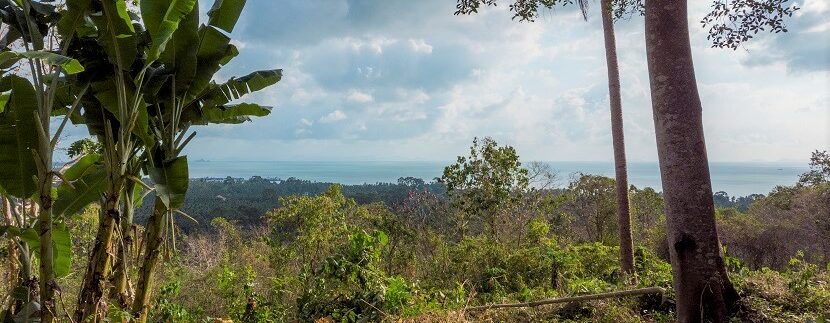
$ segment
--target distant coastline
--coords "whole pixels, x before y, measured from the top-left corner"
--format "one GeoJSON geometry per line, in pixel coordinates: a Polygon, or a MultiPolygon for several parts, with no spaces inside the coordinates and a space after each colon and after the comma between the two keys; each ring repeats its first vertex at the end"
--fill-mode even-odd
{"type": "MultiPolygon", "coordinates": [[[[201,159],[190,162],[190,178],[202,178],[223,179],[227,177],[247,179],[257,175],[265,179],[278,180],[294,178],[318,182],[339,183],[349,185],[383,183],[395,183],[398,178],[410,176],[423,179],[428,182],[442,174],[443,167],[451,162],[427,161],[211,161],[201,159]]],[[[792,162],[714,162],[709,164],[713,182],[713,191],[724,191],[733,196],[744,196],[752,194],[766,194],[777,185],[793,185],[799,177],[809,167],[792,162]]],[[[596,162],[545,162],[559,174],[559,185],[565,186],[572,175],[578,173],[594,174],[613,177],[613,167],[612,163],[596,162]]],[[[661,191],[659,168],[656,162],[631,162],[629,166],[629,183],[638,187],[650,187],[661,191]]]]}

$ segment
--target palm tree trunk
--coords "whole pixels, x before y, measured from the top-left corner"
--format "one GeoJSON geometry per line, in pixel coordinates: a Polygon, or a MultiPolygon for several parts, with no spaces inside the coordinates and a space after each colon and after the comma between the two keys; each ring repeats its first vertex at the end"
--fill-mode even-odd
{"type": "Polygon", "coordinates": [[[165,236],[163,231],[166,223],[165,219],[168,211],[159,197],[154,200],[154,208],[153,212],[148,220],[145,237],[145,252],[143,262],[139,272],[137,288],[132,310],[141,323],[147,322],[155,275],[155,271],[160,259],[161,246],[165,236]]]}
{"type": "Polygon", "coordinates": [[[621,101],[619,71],[616,48],[612,7],[611,0],[602,0],[602,18],[608,77],[611,117],[611,122],[615,168],[618,223],[620,246],[621,269],[624,275],[630,275],[634,273],[633,243],[631,229],[631,221],[629,209],[628,184],[621,101]]]}
{"type": "Polygon", "coordinates": [[[119,221],[120,215],[120,190],[108,192],[102,217],[84,278],[82,288],[79,294],[75,315],[75,322],[84,322],[88,317],[106,312],[107,308],[106,304],[101,304],[106,284],[111,275],[115,228],[119,221]]]}
{"type": "Polygon", "coordinates": [[[689,36],[686,0],[648,0],[645,5],[645,34],[653,113],[667,218],[667,231],[679,322],[727,321],[739,298],[727,275],[717,234],[710,176],[704,138],[702,119],[702,108],[696,83],[689,36]]]}

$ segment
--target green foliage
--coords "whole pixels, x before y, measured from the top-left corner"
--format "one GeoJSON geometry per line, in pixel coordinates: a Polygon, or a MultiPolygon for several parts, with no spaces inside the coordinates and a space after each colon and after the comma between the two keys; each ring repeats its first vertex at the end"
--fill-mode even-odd
{"type": "Polygon", "coordinates": [[[101,156],[96,154],[89,154],[80,158],[68,168],[65,170],[63,178],[67,181],[63,182],[57,187],[56,192],[58,197],[53,205],[53,215],[58,218],[70,216],[76,214],[89,204],[99,199],[106,187],[107,181],[106,174],[102,169],[101,156]]]}
{"type": "MultiPolygon", "coordinates": [[[[142,17],[148,32],[152,40],[152,45],[148,53],[148,61],[154,61],[164,52],[169,41],[173,38],[174,34],[177,30],[182,19],[196,8],[196,0],[174,0],[170,1],[158,0],[140,0],[142,17]]],[[[126,15],[126,10],[124,10],[124,15],[126,15]]]]}
{"type": "Polygon", "coordinates": [[[67,153],[68,157],[72,158],[81,157],[85,155],[90,155],[95,154],[100,155],[103,151],[103,145],[89,138],[85,138],[74,142],[67,148],[67,153]]]}
{"type": "MultiPolygon", "coordinates": [[[[63,277],[70,274],[72,257],[72,241],[69,230],[64,222],[55,222],[52,227],[53,269],[56,277],[63,277]]],[[[23,229],[15,227],[2,226],[2,230],[7,234],[18,238],[27,245],[34,255],[40,257],[40,238],[36,230],[37,226],[30,228],[23,229]]]]}
{"type": "Polygon", "coordinates": [[[197,321],[197,318],[181,305],[170,300],[180,295],[181,282],[174,280],[163,285],[160,289],[154,310],[152,315],[155,320],[159,321],[175,323],[180,322],[193,322],[197,321]]]}
{"type": "Polygon", "coordinates": [[[36,165],[32,152],[36,150],[38,140],[37,127],[34,115],[38,108],[35,90],[29,80],[16,75],[4,75],[0,81],[0,92],[4,93],[11,92],[4,111],[0,111],[0,151],[4,152],[0,156],[0,188],[15,197],[28,198],[36,192],[35,180],[32,178],[37,175],[36,165]]]}
{"type": "Polygon", "coordinates": [[[220,1],[215,1],[213,7],[209,10],[207,14],[209,18],[209,24],[217,27],[229,33],[233,31],[235,25],[245,4],[246,0],[218,0],[220,1]]]}
{"type": "Polygon", "coordinates": [[[220,295],[225,299],[229,301],[228,311],[227,315],[235,322],[252,323],[262,323],[280,321],[285,320],[285,309],[277,304],[269,302],[265,297],[257,294],[254,290],[257,274],[250,265],[246,265],[242,273],[236,272],[226,265],[223,265],[217,279],[217,284],[220,295]]]}
{"type": "Polygon", "coordinates": [[[463,213],[457,224],[462,236],[466,233],[470,218],[476,218],[484,222],[489,233],[495,233],[496,219],[498,213],[505,208],[521,199],[521,195],[527,190],[529,185],[528,170],[522,167],[515,149],[509,146],[500,147],[492,138],[487,137],[480,141],[476,137],[471,147],[469,156],[458,156],[456,163],[445,168],[440,182],[446,184],[448,194],[456,207],[463,213]]]}
{"type": "Polygon", "coordinates": [[[299,319],[304,320],[314,320],[328,316],[338,322],[354,322],[379,319],[385,310],[392,311],[399,309],[409,298],[408,286],[402,278],[388,279],[379,267],[381,250],[389,241],[385,233],[379,231],[371,234],[361,231],[349,235],[348,244],[330,257],[326,259],[320,269],[311,273],[312,277],[309,288],[298,298],[299,319]]]}
{"type": "Polygon", "coordinates": [[[812,153],[810,160],[810,170],[800,176],[798,183],[800,185],[818,185],[830,182],[830,154],[826,151],[819,151],[817,150],[812,153]]]}
{"type": "Polygon", "coordinates": [[[16,52],[4,51],[0,53],[0,66],[13,64],[17,61],[23,59],[38,59],[52,65],[61,67],[66,74],[75,74],[84,71],[84,67],[77,60],[55,53],[43,51],[36,51],[16,52]]]}
{"type": "Polygon", "coordinates": [[[152,167],[147,170],[153,182],[156,190],[156,196],[161,199],[165,206],[170,209],[176,209],[183,206],[189,183],[187,157],[183,156],[168,160],[161,160],[157,167],[152,167]]]}
{"type": "Polygon", "coordinates": [[[609,244],[616,243],[618,236],[616,214],[616,195],[614,179],[603,176],[580,174],[580,176],[569,184],[567,192],[567,199],[565,208],[584,231],[576,233],[581,237],[576,240],[601,242],[609,244]]]}
{"type": "Polygon", "coordinates": [[[346,220],[359,212],[365,213],[365,209],[358,208],[353,200],[343,197],[340,185],[332,185],[322,194],[318,196],[292,196],[281,199],[282,207],[268,214],[268,219],[275,225],[278,241],[275,241],[275,247],[286,256],[299,258],[309,271],[316,271],[324,257],[330,253],[347,233],[346,220]],[[293,237],[287,237],[284,233],[293,233],[293,237]]]}

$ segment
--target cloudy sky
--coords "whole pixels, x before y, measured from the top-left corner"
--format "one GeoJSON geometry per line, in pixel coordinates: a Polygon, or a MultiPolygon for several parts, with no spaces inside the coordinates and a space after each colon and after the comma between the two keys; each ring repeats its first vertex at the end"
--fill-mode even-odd
{"type": "MultiPolygon", "coordinates": [[[[232,36],[242,53],[219,75],[222,79],[260,69],[283,68],[285,78],[276,86],[244,100],[274,106],[273,114],[249,124],[203,128],[187,151],[192,159],[240,160],[449,160],[464,152],[474,136],[491,136],[501,143],[514,145],[524,160],[611,161],[612,155],[603,42],[597,2],[593,1],[587,24],[576,11],[567,8],[547,11],[535,23],[514,22],[504,3],[474,16],[454,16],[455,0],[392,1],[388,0],[250,0],[232,36]]],[[[798,0],[802,8],[789,23],[789,34],[763,35],[736,51],[709,48],[705,30],[697,23],[704,15],[711,1],[691,1],[690,18],[697,76],[704,107],[704,120],[710,159],[714,161],[805,161],[813,149],[830,149],[830,18],[830,3],[825,0],[798,0]]],[[[626,143],[630,161],[657,160],[650,104],[642,18],[634,17],[616,24],[622,85],[626,143]]]]}

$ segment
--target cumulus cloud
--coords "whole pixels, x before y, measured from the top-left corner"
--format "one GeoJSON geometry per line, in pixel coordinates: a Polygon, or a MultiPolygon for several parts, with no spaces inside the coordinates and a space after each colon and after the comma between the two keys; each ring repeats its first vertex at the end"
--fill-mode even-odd
{"type": "Polygon", "coordinates": [[[346,100],[351,102],[360,103],[368,103],[374,101],[374,98],[370,94],[355,90],[351,90],[346,97],[346,100]]]}
{"type": "MultiPolygon", "coordinates": [[[[492,136],[501,142],[517,146],[523,158],[554,160],[612,160],[604,52],[598,6],[594,6],[587,24],[572,7],[545,13],[536,23],[520,23],[511,19],[505,5],[487,9],[474,16],[453,16],[455,2],[444,0],[402,1],[368,0],[286,0],[249,2],[232,37],[244,47],[240,55],[221,73],[224,78],[258,69],[284,68],[284,78],[278,85],[245,100],[277,107],[270,116],[249,124],[200,129],[201,140],[214,143],[247,140],[254,144],[229,145],[229,156],[255,154],[252,158],[269,159],[335,158],[343,153],[354,159],[449,159],[465,150],[474,136],[492,136]],[[248,152],[244,147],[270,145],[281,148],[248,152]],[[309,146],[324,147],[310,154],[309,146]]],[[[830,133],[828,48],[827,3],[822,0],[805,0],[798,16],[789,21],[791,33],[760,36],[748,44],[746,50],[732,51],[709,48],[705,30],[696,23],[709,7],[707,2],[693,4],[690,14],[696,68],[702,96],[710,156],[714,160],[778,159],[807,157],[810,150],[830,146],[830,133]],[[739,122],[752,116],[753,123],[739,122]]],[[[656,154],[641,17],[616,24],[628,155],[633,160],[655,160],[656,154]]],[[[189,151],[198,157],[215,158],[216,151],[195,143],[189,151]]]]}

